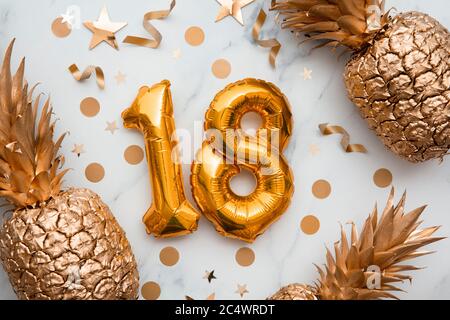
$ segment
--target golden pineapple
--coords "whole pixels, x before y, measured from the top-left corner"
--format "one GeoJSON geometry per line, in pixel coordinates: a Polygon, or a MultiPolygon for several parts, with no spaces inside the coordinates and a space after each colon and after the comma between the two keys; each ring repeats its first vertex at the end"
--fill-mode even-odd
{"type": "Polygon", "coordinates": [[[279,11],[284,17],[282,26],[298,32],[306,33],[313,39],[325,41],[320,45],[335,46],[344,45],[355,52],[346,66],[344,76],[348,95],[352,102],[357,105],[362,115],[387,147],[400,156],[412,162],[420,162],[435,158],[443,158],[450,147],[450,35],[447,29],[430,16],[419,12],[409,12],[400,14],[393,18],[384,12],[382,1],[376,0],[298,0],[275,3],[272,8],[279,11]]]}
{"type": "Polygon", "coordinates": [[[387,298],[398,299],[389,291],[400,291],[394,284],[413,279],[404,272],[420,269],[414,266],[402,263],[411,259],[432,253],[428,251],[418,251],[422,246],[444,239],[432,236],[439,227],[429,227],[421,230],[417,229],[421,223],[419,219],[426,206],[421,207],[405,214],[404,209],[406,194],[403,195],[399,203],[395,207],[393,203],[394,190],[392,189],[382,216],[378,220],[377,207],[368,217],[359,236],[354,223],[352,226],[350,242],[341,227],[341,241],[334,243],[334,256],[327,248],[325,269],[317,267],[320,277],[315,287],[297,284],[290,285],[281,289],[268,299],[281,300],[313,300],[317,299],[328,300],[362,300],[387,298]]]}
{"type": "Polygon", "coordinates": [[[100,197],[90,190],[70,188],[64,191],[60,191],[61,181],[66,171],[57,172],[65,160],[57,154],[64,136],[53,142],[54,122],[51,122],[51,110],[48,99],[38,117],[39,98],[32,103],[32,95],[23,79],[24,69],[24,59],[21,63],[16,74],[12,78],[9,65],[14,40],[7,49],[0,75],[0,195],[16,207],[10,219],[6,220],[0,231],[0,257],[14,290],[20,299],[136,299],[138,294],[138,274],[135,260],[129,244],[122,229],[100,197]]]}

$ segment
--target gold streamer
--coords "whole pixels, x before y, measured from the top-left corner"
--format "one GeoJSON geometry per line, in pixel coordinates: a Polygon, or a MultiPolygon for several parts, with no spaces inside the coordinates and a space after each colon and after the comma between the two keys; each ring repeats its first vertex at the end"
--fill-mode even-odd
{"type": "Polygon", "coordinates": [[[280,42],[276,38],[263,40],[259,38],[260,33],[261,29],[265,22],[266,18],[266,13],[261,8],[257,18],[252,30],[252,35],[255,42],[259,45],[266,48],[271,48],[269,55],[269,61],[271,66],[275,68],[275,61],[278,54],[281,48],[280,42]]]}
{"type": "Polygon", "coordinates": [[[83,81],[89,78],[90,78],[91,74],[95,72],[97,85],[103,90],[105,86],[105,82],[103,70],[99,66],[95,66],[91,65],[85,68],[83,72],[82,71],[81,73],[76,64],[71,64],[68,69],[71,73],[74,78],[78,81],[83,81]]]}
{"type": "Polygon", "coordinates": [[[322,123],[324,124],[319,124],[319,128],[322,134],[324,135],[341,134],[342,138],[340,143],[344,150],[344,151],[348,153],[353,152],[367,153],[367,149],[361,144],[350,144],[350,136],[346,130],[343,127],[335,125],[328,125],[328,123],[322,123]]]}
{"type": "Polygon", "coordinates": [[[159,19],[159,20],[164,19],[169,16],[176,4],[176,0],[172,0],[170,6],[169,10],[151,11],[145,13],[143,17],[143,26],[146,31],[153,37],[153,39],[143,38],[145,37],[132,36],[128,35],[122,42],[135,45],[154,49],[158,48],[163,38],[160,32],[149,22],[150,20],[159,19]]]}

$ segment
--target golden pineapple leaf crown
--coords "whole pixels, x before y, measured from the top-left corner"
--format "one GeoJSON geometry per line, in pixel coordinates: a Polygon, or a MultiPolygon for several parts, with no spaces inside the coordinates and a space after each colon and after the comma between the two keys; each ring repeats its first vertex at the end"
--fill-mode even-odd
{"type": "Polygon", "coordinates": [[[34,101],[32,97],[33,89],[28,90],[28,85],[24,77],[25,62],[23,58],[15,75],[11,76],[10,63],[14,40],[9,45],[6,51],[0,74],[0,196],[4,197],[18,207],[32,206],[40,202],[44,202],[59,193],[63,177],[67,170],[57,172],[64,162],[64,157],[57,154],[65,134],[63,134],[54,143],[53,138],[55,123],[51,121],[52,108],[47,98],[38,116],[39,96],[34,101]]]}
{"type": "Polygon", "coordinates": [[[324,40],[322,46],[329,46],[336,47],[340,45],[344,45],[353,50],[359,50],[365,47],[375,36],[389,21],[389,16],[384,10],[384,0],[285,0],[280,2],[273,0],[271,9],[279,12],[283,18],[282,27],[290,29],[296,33],[304,33],[310,35],[309,39],[314,40],[324,40]]]}
{"type": "Polygon", "coordinates": [[[323,268],[316,266],[320,275],[318,282],[315,289],[320,299],[344,300],[365,299],[398,298],[390,292],[401,291],[396,284],[413,278],[403,272],[421,269],[412,265],[402,263],[408,260],[432,253],[431,251],[417,251],[422,247],[445,238],[431,236],[440,228],[436,226],[422,229],[418,229],[422,221],[418,220],[425,208],[424,206],[413,210],[405,215],[404,209],[406,194],[405,192],[398,204],[394,207],[394,189],[392,189],[385,208],[379,220],[376,206],[365,222],[359,236],[354,223],[352,225],[350,241],[341,227],[341,240],[334,244],[334,256],[327,247],[326,263],[323,268]]]}

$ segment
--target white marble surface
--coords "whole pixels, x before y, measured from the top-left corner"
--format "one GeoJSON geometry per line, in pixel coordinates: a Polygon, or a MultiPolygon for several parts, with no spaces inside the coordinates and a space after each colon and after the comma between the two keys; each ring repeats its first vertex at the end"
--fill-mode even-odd
{"type": "MultiPolygon", "coordinates": [[[[237,284],[246,284],[249,291],[243,298],[262,299],[289,282],[314,282],[316,275],[313,263],[324,262],[324,244],[331,245],[339,236],[339,223],[354,220],[360,225],[376,201],[382,206],[390,190],[377,188],[371,180],[375,169],[386,167],[392,171],[398,198],[405,188],[408,192],[407,208],[412,209],[425,203],[429,205],[424,216],[426,225],[442,225],[439,235],[450,236],[450,214],[447,199],[450,189],[450,160],[413,165],[399,159],[386,150],[360,117],[355,107],[347,100],[341,75],[346,58],[338,60],[326,50],[318,50],[309,55],[309,45],[299,46],[291,34],[275,25],[271,16],[263,31],[263,37],[276,35],[283,45],[274,71],[267,62],[268,51],[254,44],[251,37],[251,27],[261,6],[268,7],[269,1],[257,1],[243,10],[246,26],[241,28],[231,17],[214,24],[219,7],[215,0],[180,0],[169,19],[154,23],[165,38],[157,51],[121,44],[119,52],[104,44],[91,51],[87,49],[91,33],[86,29],[74,30],[68,38],[55,38],[50,31],[51,22],[71,4],[80,5],[82,21],[96,19],[103,4],[107,6],[113,21],[128,21],[128,26],[116,35],[120,41],[128,34],[144,34],[141,25],[142,12],[149,10],[167,8],[167,0],[138,1],[0,0],[0,49],[2,53],[12,37],[17,38],[14,54],[15,67],[22,55],[27,57],[27,77],[30,83],[41,82],[41,90],[50,93],[57,116],[59,132],[71,131],[61,149],[67,157],[67,166],[73,168],[66,177],[66,184],[91,188],[98,192],[109,205],[128,236],[137,258],[142,285],[147,281],[156,281],[161,287],[161,299],[183,299],[186,294],[201,299],[214,292],[217,299],[238,299],[237,284]],[[296,189],[291,206],[284,216],[251,246],[256,254],[256,261],[249,267],[240,267],[234,260],[235,251],[246,244],[219,235],[208,221],[201,219],[199,230],[190,236],[169,240],[156,240],[145,233],[141,218],[151,202],[149,182],[146,163],[131,167],[123,158],[123,151],[130,144],[144,145],[141,135],[121,128],[113,136],[104,130],[107,121],[115,120],[120,123],[120,111],[129,105],[141,85],[154,83],[164,78],[171,79],[177,127],[193,131],[195,121],[202,121],[205,110],[213,96],[228,83],[246,77],[255,77],[271,81],[281,88],[292,104],[295,127],[293,137],[285,153],[294,172],[296,189]],[[323,122],[340,124],[348,130],[354,142],[365,144],[369,154],[344,154],[338,144],[338,137],[321,137],[316,126],[323,122]],[[66,68],[76,62],[82,69],[89,64],[102,65],[108,82],[104,91],[99,90],[93,80],[82,84],[73,80],[66,68]],[[101,111],[96,117],[88,119],[79,112],[79,102],[86,96],[95,96],[101,103],[101,111]],[[85,166],[94,161],[103,164],[107,174],[100,183],[94,184],[87,181],[84,175],[85,166]],[[311,183],[321,178],[329,180],[334,190],[326,200],[315,199],[311,193],[311,183]],[[184,40],[184,31],[194,24],[205,30],[205,41],[200,47],[191,47],[184,40]],[[224,58],[231,62],[232,72],[226,80],[216,79],[211,72],[211,63],[219,58],[224,58]],[[301,232],[299,225],[303,216],[312,213],[320,219],[321,227],[317,234],[309,236],[301,232]],[[159,260],[160,249],[169,245],[177,248],[181,255],[179,263],[172,267],[165,267],[159,260]],[[71,151],[74,143],[84,144],[86,151],[79,159],[71,151]],[[117,85],[113,77],[119,70],[127,75],[125,84],[117,85]],[[213,270],[218,279],[209,284],[203,277],[205,270],[213,270]],[[312,80],[303,80],[304,67],[312,69],[312,80]],[[308,151],[311,144],[317,145],[321,152],[314,156],[308,151]],[[172,52],[181,49],[181,58],[173,59],[172,52]]],[[[400,298],[419,299],[450,299],[450,252],[448,240],[429,246],[438,253],[417,260],[416,264],[428,267],[414,273],[414,281],[401,286],[408,292],[400,294],[400,298]]],[[[392,0],[387,3],[401,11],[415,9],[431,14],[450,28],[450,13],[448,0],[392,0]]],[[[16,298],[4,273],[0,270],[0,299],[16,298]]],[[[188,187],[189,165],[184,167],[184,180],[188,187]]]]}

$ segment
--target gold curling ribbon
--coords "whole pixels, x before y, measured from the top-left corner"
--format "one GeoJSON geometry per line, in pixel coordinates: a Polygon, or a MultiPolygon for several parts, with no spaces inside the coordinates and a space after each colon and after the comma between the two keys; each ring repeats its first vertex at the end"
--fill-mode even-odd
{"type": "Polygon", "coordinates": [[[319,128],[322,134],[324,135],[341,134],[342,138],[340,143],[344,150],[344,151],[348,153],[353,152],[367,153],[367,149],[361,144],[350,144],[350,136],[346,130],[342,127],[337,125],[328,125],[328,123],[322,123],[324,124],[319,124],[319,128]]]}
{"type": "Polygon", "coordinates": [[[151,11],[144,14],[143,19],[143,26],[146,31],[153,37],[153,39],[143,38],[145,37],[132,36],[128,35],[123,41],[123,43],[126,43],[149,48],[154,48],[154,49],[158,48],[163,38],[160,32],[149,22],[150,20],[159,19],[159,20],[164,19],[169,16],[176,4],[176,0],[172,0],[170,6],[169,10],[151,11]]]}
{"type": "Polygon", "coordinates": [[[83,72],[82,71],[81,73],[76,64],[71,64],[68,69],[71,73],[74,78],[78,81],[83,81],[89,78],[90,78],[91,74],[95,72],[97,85],[103,90],[105,86],[105,82],[103,70],[99,66],[95,66],[91,65],[85,68],[83,72]]]}
{"type": "Polygon", "coordinates": [[[259,45],[266,48],[271,48],[269,55],[269,61],[271,66],[275,68],[275,61],[278,54],[281,48],[280,42],[276,38],[263,40],[259,38],[262,26],[264,25],[266,18],[266,14],[262,8],[258,15],[255,23],[252,30],[252,35],[255,42],[259,45]]]}

